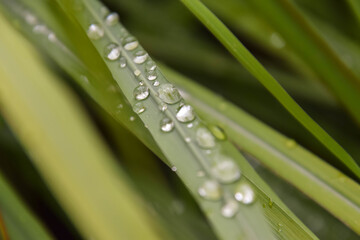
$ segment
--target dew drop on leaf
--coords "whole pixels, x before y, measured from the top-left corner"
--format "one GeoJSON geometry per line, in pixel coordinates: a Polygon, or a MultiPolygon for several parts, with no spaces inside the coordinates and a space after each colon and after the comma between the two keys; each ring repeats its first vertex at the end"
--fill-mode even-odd
{"type": "Polygon", "coordinates": [[[123,43],[124,49],[130,51],[136,49],[138,47],[139,43],[133,36],[128,36],[130,37],[126,37],[123,41],[123,43]]]}
{"type": "Polygon", "coordinates": [[[166,117],[162,119],[160,123],[160,129],[164,132],[169,132],[173,130],[174,126],[174,122],[170,119],[166,117]]]}
{"type": "Polygon", "coordinates": [[[187,122],[193,121],[195,118],[195,114],[193,108],[189,105],[183,105],[178,111],[176,114],[176,117],[178,121],[186,123],[187,122]]]}
{"type": "Polygon", "coordinates": [[[104,35],[104,31],[102,27],[97,24],[91,24],[88,29],[87,32],[88,37],[93,40],[96,40],[102,38],[104,35]]]}
{"type": "Polygon", "coordinates": [[[207,128],[203,127],[199,127],[196,131],[196,140],[199,146],[203,148],[211,148],[215,147],[216,143],[215,138],[212,134],[207,128]]]}
{"type": "Polygon", "coordinates": [[[168,104],[174,104],[180,101],[181,100],[181,96],[179,92],[174,85],[173,85],[169,83],[165,83],[160,86],[158,90],[159,98],[163,101],[168,104]]]}
{"type": "Polygon", "coordinates": [[[119,19],[119,15],[116,13],[115,12],[108,14],[105,18],[105,24],[109,26],[112,26],[116,24],[117,22],[118,24],[119,19]]]}
{"type": "Polygon", "coordinates": [[[119,64],[120,68],[125,68],[127,65],[127,61],[125,57],[121,57],[119,60],[119,64]]]}
{"type": "Polygon", "coordinates": [[[133,58],[134,63],[138,64],[142,64],[143,63],[147,60],[148,56],[148,55],[145,51],[139,50],[141,51],[137,51],[135,54],[134,60],[133,58]]]}
{"type": "Polygon", "coordinates": [[[249,184],[245,183],[241,183],[235,188],[235,192],[234,196],[236,200],[246,205],[250,204],[254,202],[256,197],[255,193],[249,184]]]}
{"type": "Polygon", "coordinates": [[[144,103],[139,102],[135,104],[134,103],[133,110],[134,112],[138,114],[143,113],[146,109],[144,105],[142,104],[144,103]]]}
{"type": "Polygon", "coordinates": [[[150,60],[148,61],[147,61],[145,65],[145,69],[147,72],[154,71],[157,67],[155,62],[151,60],[150,60]]]}
{"type": "Polygon", "coordinates": [[[239,209],[239,207],[238,203],[234,200],[230,200],[225,203],[225,204],[221,209],[221,213],[223,217],[227,218],[231,218],[235,216],[239,209]]]}
{"type": "Polygon", "coordinates": [[[222,155],[217,155],[219,156],[215,156],[215,164],[212,168],[212,171],[215,176],[220,182],[225,183],[231,183],[239,179],[241,175],[241,173],[238,167],[234,161],[230,158],[226,156],[222,155]]]}
{"type": "Polygon", "coordinates": [[[199,187],[198,191],[199,195],[205,199],[215,201],[220,199],[222,195],[221,187],[220,186],[216,181],[212,180],[207,180],[199,187]]]}
{"type": "Polygon", "coordinates": [[[150,81],[156,80],[157,78],[157,74],[156,70],[150,70],[152,71],[147,71],[146,74],[147,79],[150,81]]]}
{"type": "Polygon", "coordinates": [[[121,55],[121,51],[119,45],[115,43],[109,43],[105,48],[104,53],[107,60],[113,61],[117,60],[120,56],[121,55]]]}
{"type": "Polygon", "coordinates": [[[144,86],[139,86],[135,88],[133,93],[136,100],[144,100],[148,97],[150,93],[148,87],[144,86]]]}

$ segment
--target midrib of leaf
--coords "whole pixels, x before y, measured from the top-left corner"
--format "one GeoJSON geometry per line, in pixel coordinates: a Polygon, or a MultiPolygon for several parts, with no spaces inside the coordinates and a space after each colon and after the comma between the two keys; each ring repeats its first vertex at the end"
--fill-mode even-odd
{"type": "Polygon", "coordinates": [[[360,179],[360,168],[350,155],[324,130],[300,107],[282,87],[262,65],[242,44],[218,18],[198,0],[181,0],[184,4],[218,39],[240,63],[260,81],[269,91],[293,116],[297,120],[334,155],[360,179]]]}

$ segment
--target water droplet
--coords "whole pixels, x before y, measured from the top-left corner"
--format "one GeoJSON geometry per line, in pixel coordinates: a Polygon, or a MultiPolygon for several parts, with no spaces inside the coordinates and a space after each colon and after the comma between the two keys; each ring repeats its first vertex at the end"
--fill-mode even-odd
{"type": "Polygon", "coordinates": [[[125,57],[121,57],[119,61],[119,64],[120,68],[125,68],[127,64],[126,58],[125,57]]]}
{"type": "Polygon", "coordinates": [[[213,135],[219,140],[226,140],[226,135],[223,129],[218,126],[214,125],[210,125],[209,128],[213,135]]]}
{"type": "Polygon", "coordinates": [[[27,12],[25,12],[24,17],[26,22],[31,25],[35,25],[36,24],[38,20],[37,20],[36,16],[31,13],[27,12]]]}
{"type": "Polygon", "coordinates": [[[128,36],[130,37],[126,37],[123,42],[124,49],[129,51],[133,50],[138,47],[139,43],[133,36],[128,36]]]}
{"type": "Polygon", "coordinates": [[[119,45],[115,43],[109,43],[105,48],[104,53],[106,58],[111,61],[117,60],[119,58],[121,53],[119,45]]]}
{"type": "Polygon", "coordinates": [[[158,86],[160,85],[160,82],[156,80],[156,81],[153,82],[153,86],[157,87],[158,86]]]}
{"type": "Polygon", "coordinates": [[[255,200],[255,194],[251,186],[245,183],[241,183],[236,187],[234,196],[237,201],[242,202],[242,203],[247,205],[253,203],[255,200]]]}
{"type": "Polygon", "coordinates": [[[146,109],[144,105],[142,104],[144,103],[139,102],[135,104],[134,103],[133,110],[134,112],[138,114],[143,113],[146,109]]]}
{"type": "Polygon", "coordinates": [[[102,27],[97,24],[91,24],[88,29],[87,32],[88,37],[93,40],[95,40],[99,39],[104,36],[104,31],[102,27]]]}
{"type": "Polygon", "coordinates": [[[204,177],[205,176],[205,172],[201,170],[200,169],[197,173],[197,177],[204,177]]]}
{"type": "Polygon", "coordinates": [[[35,25],[33,28],[33,31],[34,33],[47,35],[49,33],[49,29],[47,28],[48,27],[42,24],[37,24],[39,25],[35,25]]]}
{"type": "Polygon", "coordinates": [[[222,216],[226,218],[231,218],[235,216],[239,209],[239,206],[237,202],[233,200],[230,200],[222,207],[221,212],[222,216]]]}
{"type": "Polygon", "coordinates": [[[156,70],[150,70],[152,71],[147,71],[146,75],[148,80],[151,81],[152,81],[157,79],[157,74],[156,70]]]}
{"type": "Polygon", "coordinates": [[[135,88],[133,93],[136,100],[144,100],[148,97],[150,93],[148,87],[144,86],[139,86],[135,88]]]}
{"type": "Polygon", "coordinates": [[[192,107],[189,105],[183,105],[178,111],[176,115],[177,120],[181,122],[189,122],[195,119],[195,114],[192,107]]]}
{"type": "Polygon", "coordinates": [[[135,58],[133,59],[134,63],[139,64],[141,64],[145,62],[148,57],[148,55],[145,51],[139,50],[141,51],[137,51],[135,54],[135,58]]]}
{"type": "Polygon", "coordinates": [[[188,125],[187,123],[187,128],[191,128],[195,125],[193,123],[189,123],[188,125]]]}
{"type": "Polygon", "coordinates": [[[199,195],[205,199],[215,201],[220,199],[222,195],[221,187],[220,186],[216,181],[212,180],[207,180],[199,187],[198,191],[199,195]]]}
{"type": "Polygon", "coordinates": [[[139,85],[143,86],[145,84],[143,83],[145,82],[141,81],[140,80],[139,85]]]}
{"type": "Polygon", "coordinates": [[[174,122],[170,119],[166,117],[162,119],[160,123],[160,127],[163,132],[169,132],[173,130],[174,126],[174,122]]]}
{"type": "Polygon", "coordinates": [[[292,139],[288,139],[285,143],[286,147],[290,149],[295,148],[297,145],[296,141],[292,139]]]}
{"type": "Polygon", "coordinates": [[[134,115],[133,117],[132,115],[130,118],[130,121],[134,121],[135,119],[134,115]]]}
{"type": "Polygon", "coordinates": [[[158,90],[159,98],[166,103],[170,104],[174,104],[180,101],[181,100],[181,96],[175,86],[169,83],[165,83],[160,86],[158,90]]]}
{"type": "Polygon", "coordinates": [[[191,138],[189,137],[187,137],[183,140],[186,140],[184,141],[188,143],[191,142],[191,138]]]}
{"type": "Polygon", "coordinates": [[[50,42],[54,42],[58,39],[57,38],[54,32],[50,32],[48,35],[48,39],[50,42]]]}
{"type": "Polygon", "coordinates": [[[231,183],[239,179],[241,175],[241,173],[238,167],[232,159],[228,157],[223,155],[220,155],[215,157],[216,162],[214,166],[212,168],[213,173],[217,178],[217,179],[223,183],[231,183]]]}
{"type": "Polygon", "coordinates": [[[140,76],[141,72],[139,69],[137,69],[134,71],[134,75],[137,77],[140,76]]]}
{"type": "Polygon", "coordinates": [[[167,110],[167,104],[163,103],[160,103],[159,106],[160,111],[165,112],[163,111],[167,110]]]}
{"type": "Polygon", "coordinates": [[[216,144],[215,139],[211,132],[206,128],[205,127],[201,127],[196,130],[196,140],[200,147],[207,148],[211,148],[215,147],[216,144]]]}
{"type": "Polygon", "coordinates": [[[147,72],[154,71],[155,71],[155,70],[157,67],[155,62],[151,60],[150,60],[148,61],[147,61],[145,65],[145,69],[147,72]]]}
{"type": "Polygon", "coordinates": [[[119,20],[119,15],[117,13],[113,12],[113,13],[108,14],[105,19],[105,21],[106,25],[111,26],[115,25],[119,20]]]}
{"type": "Polygon", "coordinates": [[[178,171],[177,170],[177,168],[178,167],[175,166],[171,167],[171,170],[174,172],[178,171]]]}

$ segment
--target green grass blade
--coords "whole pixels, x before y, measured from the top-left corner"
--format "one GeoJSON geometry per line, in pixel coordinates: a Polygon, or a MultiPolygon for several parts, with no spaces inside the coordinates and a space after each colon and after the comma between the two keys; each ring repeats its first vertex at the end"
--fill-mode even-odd
{"type": "Polygon", "coordinates": [[[273,95],[306,129],[310,132],[332,153],[346,166],[358,177],[360,177],[360,168],[349,154],[330,136],[301,108],[281,86],[266,70],[256,59],[225,26],[219,19],[198,0],[181,0],[196,16],[219,40],[234,56],[239,62],[243,64],[245,68],[255,76],[273,95]]]}
{"type": "Polygon", "coordinates": [[[42,225],[39,221],[31,212],[15,193],[0,172],[0,235],[0,239],[5,240],[13,239],[20,240],[49,240],[53,238],[42,225]]]}
{"type": "MultiPolygon", "coordinates": [[[[265,206],[271,206],[265,208],[265,213],[269,223],[273,229],[273,231],[279,238],[286,239],[317,239],[285,206],[281,201],[254,172],[246,161],[240,161],[245,177],[255,184],[256,190],[259,196],[259,201],[265,206]],[[279,231],[279,223],[284,225],[284,231],[279,231]]],[[[59,46],[48,44],[44,41],[41,46],[46,48],[49,47],[48,50],[59,63],[66,69],[72,66],[73,67],[80,63],[77,61],[73,61],[71,55],[69,55],[69,51],[64,51],[64,55],[57,55],[55,54],[59,46]],[[58,59],[62,57],[66,57],[66,60],[58,59]],[[65,62],[71,63],[70,65],[64,64],[65,62]]],[[[102,101],[103,97],[95,98],[95,100],[104,106],[108,103],[102,101]]],[[[79,81],[80,85],[88,92],[90,90],[79,81]]],[[[76,80],[80,73],[72,74],[76,80]]],[[[131,117],[125,111],[125,115],[121,114],[126,118],[131,117]]],[[[111,104],[110,107],[106,106],[103,108],[108,109],[112,106],[116,106],[116,104],[111,104]]],[[[32,32],[28,35],[31,39],[34,35],[32,32]]],[[[127,104],[124,104],[123,109],[127,108],[127,104]]],[[[96,94],[89,94],[96,97],[96,94]]],[[[146,141],[146,139],[142,139],[140,140],[146,141]]],[[[119,120],[119,117],[114,119],[119,120]]],[[[37,40],[41,38],[36,37],[37,40]]],[[[89,76],[88,73],[85,75],[89,76]]],[[[130,128],[134,126],[130,126],[130,128]]]]}
{"type": "Polygon", "coordinates": [[[353,11],[356,17],[360,24],[360,2],[356,0],[347,0],[348,3],[350,7],[353,11]]]}
{"type": "Polygon", "coordinates": [[[69,215],[85,237],[94,237],[98,239],[113,239],[119,236],[129,239],[158,239],[158,233],[154,232],[155,221],[147,216],[142,203],[131,190],[126,183],[126,178],[120,176],[122,172],[115,167],[113,159],[88,121],[71,93],[58,83],[54,76],[47,71],[40,65],[35,53],[24,39],[20,38],[7,24],[5,19],[1,17],[0,25],[5,37],[0,39],[0,73],[1,77],[0,88],[0,97],[4,116],[29,152],[34,159],[34,163],[45,179],[69,215]]]}
{"type": "Polygon", "coordinates": [[[212,119],[213,123],[222,126],[230,139],[242,150],[252,155],[272,171],[297,188],[339,219],[355,232],[360,234],[360,227],[358,219],[360,219],[360,186],[352,180],[313,154],[296,144],[295,141],[284,136],[260,122],[229,102],[219,97],[202,87],[165,67],[162,67],[166,76],[178,85],[187,94],[184,94],[185,98],[194,105],[201,114],[208,119],[212,119]]]}

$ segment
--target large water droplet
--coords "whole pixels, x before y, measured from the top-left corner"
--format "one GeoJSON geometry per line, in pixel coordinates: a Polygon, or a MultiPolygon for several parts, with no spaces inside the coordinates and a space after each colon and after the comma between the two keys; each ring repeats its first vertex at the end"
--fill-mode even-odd
{"type": "Polygon", "coordinates": [[[105,21],[106,25],[111,26],[115,25],[119,20],[119,15],[117,13],[113,12],[113,13],[108,14],[105,19],[105,21]]]}
{"type": "Polygon", "coordinates": [[[145,65],[145,69],[147,72],[152,71],[154,71],[157,67],[155,62],[151,60],[147,61],[145,65]]]}
{"type": "Polygon", "coordinates": [[[157,79],[157,74],[156,70],[150,70],[152,71],[147,71],[146,76],[149,81],[152,81],[157,79]]]}
{"type": "Polygon", "coordinates": [[[241,183],[236,187],[234,196],[237,201],[242,202],[242,203],[247,205],[252,203],[255,201],[255,197],[256,197],[254,192],[250,185],[249,185],[245,183],[241,183]]]}
{"type": "Polygon", "coordinates": [[[137,51],[135,54],[135,58],[132,60],[137,64],[141,64],[145,62],[148,57],[148,55],[145,51],[139,50],[141,51],[137,51]]]}
{"type": "Polygon", "coordinates": [[[129,51],[133,50],[138,47],[139,43],[134,37],[130,36],[128,37],[126,37],[123,42],[124,49],[129,51]]]}
{"type": "Polygon", "coordinates": [[[102,27],[97,24],[91,24],[88,29],[87,32],[88,37],[93,40],[95,40],[99,39],[104,36],[104,31],[102,27]]]}
{"type": "Polygon", "coordinates": [[[105,48],[104,53],[106,58],[111,61],[117,60],[120,57],[121,53],[119,45],[115,43],[109,43],[105,48]]]}
{"type": "Polygon", "coordinates": [[[220,155],[215,157],[216,164],[212,167],[213,174],[217,177],[216,178],[223,183],[231,183],[239,179],[241,175],[241,173],[238,167],[232,159],[226,156],[220,155]]]}
{"type": "Polygon", "coordinates": [[[239,206],[237,202],[233,200],[229,200],[222,208],[221,211],[222,216],[226,218],[231,218],[235,216],[239,209],[239,206]]]}
{"type": "Polygon", "coordinates": [[[159,87],[158,92],[160,99],[166,103],[170,104],[174,104],[180,101],[181,100],[181,96],[179,92],[174,85],[173,85],[169,83],[164,83],[166,84],[163,84],[159,87]]]}
{"type": "Polygon", "coordinates": [[[138,114],[143,113],[146,109],[144,105],[142,104],[144,103],[139,102],[135,104],[134,103],[133,110],[134,112],[138,114]]]}
{"type": "Polygon", "coordinates": [[[127,64],[127,61],[125,57],[121,57],[119,60],[119,64],[120,68],[125,68],[127,64]]]}
{"type": "Polygon", "coordinates": [[[211,133],[207,128],[203,127],[199,127],[196,131],[196,140],[200,147],[207,148],[211,148],[215,147],[216,144],[214,136],[211,133]]]}
{"type": "Polygon", "coordinates": [[[133,93],[136,100],[144,100],[148,97],[150,93],[148,87],[144,86],[139,86],[135,88],[133,93]]]}
{"type": "Polygon", "coordinates": [[[195,119],[195,114],[192,107],[189,105],[183,105],[178,111],[176,114],[176,117],[178,121],[186,123],[187,122],[189,122],[195,119]]]}
{"type": "Polygon", "coordinates": [[[220,186],[216,181],[212,180],[207,180],[199,187],[198,191],[199,195],[205,199],[210,200],[218,200],[221,198],[222,194],[222,192],[220,186]]]}
{"type": "Polygon", "coordinates": [[[173,130],[174,126],[174,122],[170,119],[166,117],[162,119],[160,123],[160,127],[163,132],[169,132],[173,130]]]}

